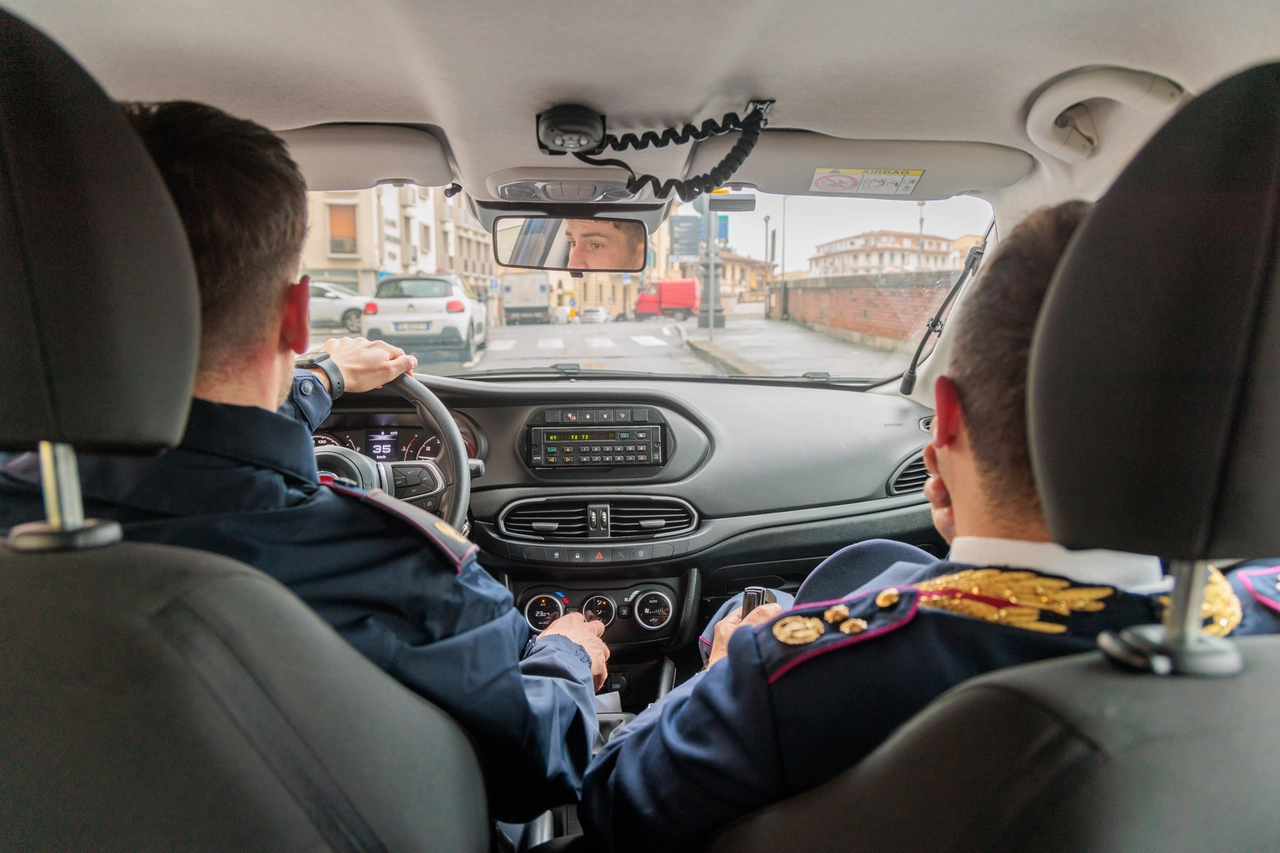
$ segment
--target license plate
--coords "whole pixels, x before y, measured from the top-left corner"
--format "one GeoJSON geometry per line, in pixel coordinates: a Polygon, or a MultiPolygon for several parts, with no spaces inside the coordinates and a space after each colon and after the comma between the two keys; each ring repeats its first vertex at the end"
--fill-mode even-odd
{"type": "Polygon", "coordinates": [[[425,331],[430,329],[430,322],[405,322],[403,323],[394,323],[394,331],[425,331]]]}

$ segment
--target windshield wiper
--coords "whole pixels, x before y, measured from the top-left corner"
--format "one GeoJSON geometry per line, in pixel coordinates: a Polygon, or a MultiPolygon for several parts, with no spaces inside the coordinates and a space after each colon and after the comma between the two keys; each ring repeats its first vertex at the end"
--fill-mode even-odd
{"type": "Polygon", "coordinates": [[[910,395],[913,391],[917,376],[916,369],[931,335],[936,333],[940,335],[944,324],[942,318],[964,284],[980,263],[990,234],[995,223],[993,218],[984,235],[982,243],[970,249],[963,268],[956,281],[933,317],[928,322],[926,330],[908,367],[901,380],[900,393],[905,396],[910,395]]]}

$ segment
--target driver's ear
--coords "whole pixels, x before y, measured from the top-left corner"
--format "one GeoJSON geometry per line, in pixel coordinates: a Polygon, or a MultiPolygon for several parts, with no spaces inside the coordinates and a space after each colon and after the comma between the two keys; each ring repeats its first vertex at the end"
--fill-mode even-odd
{"type": "Polygon", "coordinates": [[[935,405],[935,415],[931,430],[933,435],[932,444],[936,447],[948,447],[955,443],[963,427],[963,416],[962,407],[957,388],[953,380],[946,376],[941,376],[936,379],[934,391],[935,405]]]}
{"type": "Polygon", "coordinates": [[[279,344],[282,350],[287,349],[299,354],[305,352],[310,339],[309,305],[309,293],[310,281],[309,276],[303,276],[300,281],[287,287],[283,300],[280,325],[279,344]]]}

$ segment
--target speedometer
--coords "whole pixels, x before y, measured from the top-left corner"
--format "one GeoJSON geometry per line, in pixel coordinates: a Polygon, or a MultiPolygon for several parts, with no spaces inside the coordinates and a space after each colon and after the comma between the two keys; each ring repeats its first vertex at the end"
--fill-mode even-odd
{"type": "Polygon", "coordinates": [[[326,433],[317,432],[312,435],[314,447],[329,446],[341,446],[341,443],[333,436],[326,433]]]}

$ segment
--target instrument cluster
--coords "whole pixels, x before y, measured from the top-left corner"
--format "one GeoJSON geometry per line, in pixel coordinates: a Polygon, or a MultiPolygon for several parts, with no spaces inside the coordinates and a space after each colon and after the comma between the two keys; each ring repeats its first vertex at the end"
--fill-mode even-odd
{"type": "MultiPolygon", "coordinates": [[[[330,446],[342,446],[379,461],[423,461],[437,459],[442,450],[441,436],[434,431],[422,428],[396,424],[389,424],[362,428],[344,429],[323,427],[312,435],[315,447],[330,446]]],[[[472,426],[461,419],[457,420],[469,458],[480,458],[480,444],[472,426]]]]}

